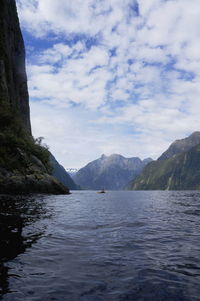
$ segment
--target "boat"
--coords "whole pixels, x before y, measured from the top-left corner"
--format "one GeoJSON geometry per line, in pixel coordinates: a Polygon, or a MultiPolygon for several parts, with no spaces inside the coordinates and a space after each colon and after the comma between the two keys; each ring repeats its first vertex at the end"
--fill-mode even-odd
{"type": "Polygon", "coordinates": [[[105,190],[103,188],[102,190],[97,193],[105,193],[105,190]]]}

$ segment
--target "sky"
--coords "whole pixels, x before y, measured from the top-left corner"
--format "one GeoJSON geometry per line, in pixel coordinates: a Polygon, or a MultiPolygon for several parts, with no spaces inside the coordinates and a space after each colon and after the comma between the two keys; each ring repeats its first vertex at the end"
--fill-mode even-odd
{"type": "Polygon", "coordinates": [[[157,158],[174,140],[183,138],[200,128],[200,0],[72,0],[17,0],[18,12],[25,42],[27,59],[27,70],[31,113],[32,129],[34,137],[43,136],[51,151],[65,168],[79,168],[105,154],[117,153],[126,157],[157,158]]]}

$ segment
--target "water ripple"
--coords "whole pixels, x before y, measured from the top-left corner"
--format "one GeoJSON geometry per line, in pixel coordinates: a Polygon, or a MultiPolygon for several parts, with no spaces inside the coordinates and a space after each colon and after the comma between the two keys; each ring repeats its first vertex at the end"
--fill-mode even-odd
{"type": "Polygon", "coordinates": [[[191,301],[200,300],[200,225],[199,221],[200,211],[200,192],[109,192],[104,196],[91,191],[79,191],[67,196],[33,196],[28,198],[0,196],[0,298],[4,301],[46,301],[50,300],[63,301],[111,301],[123,301],[127,300],[142,301],[191,301]]]}

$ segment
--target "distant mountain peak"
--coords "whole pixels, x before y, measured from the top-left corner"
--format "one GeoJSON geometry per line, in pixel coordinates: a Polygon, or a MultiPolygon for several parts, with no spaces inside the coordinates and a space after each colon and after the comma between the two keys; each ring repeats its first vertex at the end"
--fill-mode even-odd
{"type": "Polygon", "coordinates": [[[69,189],[75,190],[79,188],[76,184],[71,177],[71,174],[68,173],[63,166],[59,164],[55,157],[51,154],[50,158],[53,169],[52,175],[66,187],[71,188],[69,189]]]}
{"type": "Polygon", "coordinates": [[[77,184],[86,189],[101,189],[103,186],[105,189],[116,190],[123,189],[126,184],[140,173],[144,167],[151,159],[144,160],[142,161],[139,157],[126,158],[119,154],[112,154],[109,156],[102,154],[100,158],[89,163],[78,171],[73,178],[77,184]]]}

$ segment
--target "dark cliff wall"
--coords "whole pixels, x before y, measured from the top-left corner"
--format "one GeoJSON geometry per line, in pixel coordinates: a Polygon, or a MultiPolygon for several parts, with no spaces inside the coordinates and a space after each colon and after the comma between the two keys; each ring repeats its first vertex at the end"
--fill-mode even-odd
{"type": "Polygon", "coordinates": [[[27,78],[25,68],[25,49],[18,18],[15,0],[0,0],[0,194],[5,193],[12,193],[16,194],[29,193],[47,193],[66,194],[70,191],[65,187],[52,176],[52,168],[50,162],[50,154],[48,150],[32,138],[31,131],[29,105],[29,99],[27,85],[27,78]]]}
{"type": "Polygon", "coordinates": [[[25,49],[22,35],[20,29],[15,0],[0,0],[0,106],[5,103],[19,111],[24,127],[31,134],[30,117],[28,95],[27,82],[27,78],[25,68],[25,49]]]}

